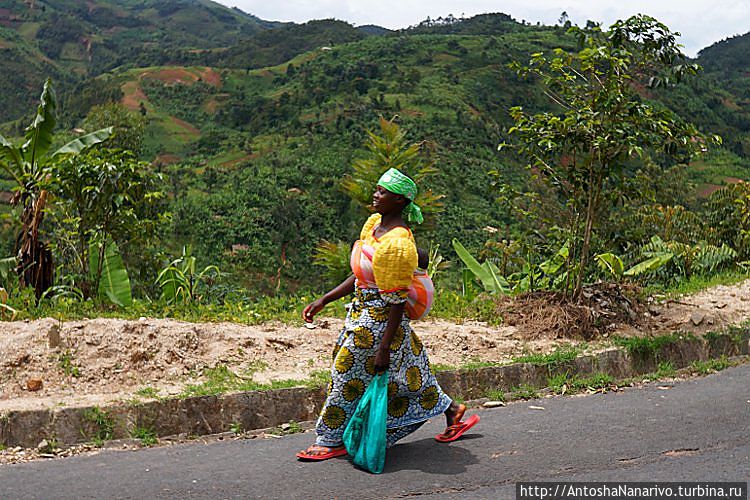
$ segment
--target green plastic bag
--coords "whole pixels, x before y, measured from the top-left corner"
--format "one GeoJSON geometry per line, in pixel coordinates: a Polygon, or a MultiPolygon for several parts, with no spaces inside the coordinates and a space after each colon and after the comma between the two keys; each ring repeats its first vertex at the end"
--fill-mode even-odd
{"type": "Polygon", "coordinates": [[[387,372],[376,375],[368,386],[346,428],[343,435],[343,441],[348,453],[352,457],[355,464],[373,473],[378,474],[382,472],[385,463],[386,447],[387,410],[388,395],[387,384],[388,379],[387,372]]]}

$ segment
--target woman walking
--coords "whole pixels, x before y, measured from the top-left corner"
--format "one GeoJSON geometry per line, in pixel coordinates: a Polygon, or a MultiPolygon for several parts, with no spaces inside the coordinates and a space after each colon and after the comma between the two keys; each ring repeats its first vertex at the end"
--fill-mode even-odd
{"type": "Polygon", "coordinates": [[[373,196],[374,214],[368,218],[352,251],[351,261],[353,274],[338,286],[306,307],[303,312],[303,319],[308,322],[329,303],[354,293],[342,331],[334,349],[328,395],[316,426],[316,443],[296,456],[302,460],[323,460],[347,454],[342,439],[344,430],[367,386],[377,373],[388,370],[388,392],[387,447],[414,431],[429,419],[442,413],[446,415],[447,429],[435,439],[442,442],[454,441],[480,420],[477,414],[462,422],[466,407],[451,400],[442,390],[431,372],[428,357],[422,343],[410,327],[407,303],[412,277],[419,261],[413,236],[405,221],[422,223],[422,213],[414,202],[418,188],[412,180],[396,169],[390,169],[380,178],[373,196]]]}

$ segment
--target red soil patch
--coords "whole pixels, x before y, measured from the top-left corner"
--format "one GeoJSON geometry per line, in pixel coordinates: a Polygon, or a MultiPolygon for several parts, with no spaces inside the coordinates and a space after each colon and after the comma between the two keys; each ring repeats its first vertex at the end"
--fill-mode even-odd
{"type": "Polygon", "coordinates": [[[735,184],[745,182],[743,179],[732,177],[725,177],[724,179],[725,185],[707,184],[701,185],[697,191],[697,195],[702,198],[706,198],[715,192],[729,184],[735,184]]]}
{"type": "Polygon", "coordinates": [[[410,116],[416,117],[425,115],[424,114],[424,113],[418,110],[412,109],[403,109],[399,112],[405,115],[410,116]]]}
{"type": "Polygon", "coordinates": [[[719,185],[713,184],[703,184],[699,189],[698,187],[697,193],[698,197],[702,198],[706,198],[723,187],[719,185]]]}
{"type": "Polygon", "coordinates": [[[208,84],[213,86],[217,88],[221,88],[222,82],[221,75],[212,68],[205,68],[200,74],[201,79],[208,84]]]}
{"type": "Polygon", "coordinates": [[[184,129],[188,133],[192,135],[198,136],[201,134],[199,129],[192,125],[178,118],[172,116],[171,119],[173,123],[184,129]]]}
{"type": "Polygon", "coordinates": [[[204,68],[197,73],[188,69],[179,67],[172,67],[144,73],[141,77],[160,81],[166,84],[176,84],[191,85],[197,82],[199,79],[217,88],[221,88],[222,82],[221,75],[212,68],[204,68]]]}
{"type": "Polygon", "coordinates": [[[153,162],[154,165],[168,165],[177,163],[182,159],[178,156],[173,154],[161,154],[157,155],[153,162]]]}
{"type": "Polygon", "coordinates": [[[251,159],[255,158],[259,156],[257,153],[252,153],[254,154],[245,155],[239,158],[232,160],[227,161],[220,164],[221,167],[233,167],[242,162],[251,159]]]}
{"type": "Polygon", "coordinates": [[[722,104],[727,108],[734,111],[740,110],[741,108],[738,104],[731,100],[727,98],[723,98],[725,99],[722,99],[722,104]]]}
{"type": "Polygon", "coordinates": [[[196,82],[199,77],[185,69],[181,68],[170,68],[146,73],[141,77],[162,81],[163,83],[180,84],[192,84],[196,82]]]}
{"type": "Polygon", "coordinates": [[[131,110],[139,110],[140,104],[142,102],[147,102],[148,98],[143,92],[137,82],[131,81],[123,84],[121,88],[123,94],[122,105],[131,110]]]}

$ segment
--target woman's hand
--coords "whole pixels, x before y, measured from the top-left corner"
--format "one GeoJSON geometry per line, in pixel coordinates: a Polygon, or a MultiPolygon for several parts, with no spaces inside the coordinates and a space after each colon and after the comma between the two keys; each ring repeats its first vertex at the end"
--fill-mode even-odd
{"type": "Polygon", "coordinates": [[[314,316],[324,308],[326,304],[339,299],[354,292],[355,276],[352,274],[345,280],[335,288],[320,298],[305,307],[302,313],[302,317],[305,322],[310,323],[313,321],[314,316]]]}
{"type": "Polygon", "coordinates": [[[302,317],[304,321],[308,323],[312,323],[314,316],[324,308],[325,304],[323,298],[319,298],[307,306],[305,308],[302,313],[302,317]]]}
{"type": "Polygon", "coordinates": [[[377,373],[385,372],[388,368],[390,363],[390,352],[389,348],[382,348],[378,350],[375,358],[374,367],[377,373]]]}

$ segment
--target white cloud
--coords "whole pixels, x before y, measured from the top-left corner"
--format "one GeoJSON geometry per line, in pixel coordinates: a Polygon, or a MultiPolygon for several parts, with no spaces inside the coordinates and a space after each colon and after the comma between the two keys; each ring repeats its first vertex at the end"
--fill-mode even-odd
{"type": "Polygon", "coordinates": [[[655,17],[673,30],[682,33],[681,41],[689,55],[695,55],[698,50],[724,38],[750,31],[750,0],[661,0],[599,1],[585,0],[506,0],[502,2],[487,0],[418,0],[414,1],[392,0],[365,1],[361,0],[282,0],[278,1],[258,0],[218,0],[224,4],[238,7],[244,11],[267,20],[303,22],[314,19],[333,18],[344,20],[356,25],[375,24],[393,29],[414,25],[428,17],[435,18],[452,14],[457,17],[490,12],[503,12],[519,20],[554,24],[564,10],[574,23],[583,24],[589,19],[602,22],[606,25],[637,13],[645,13],[655,17]]]}

